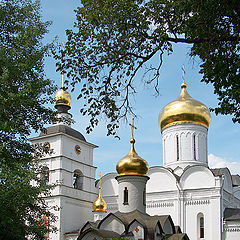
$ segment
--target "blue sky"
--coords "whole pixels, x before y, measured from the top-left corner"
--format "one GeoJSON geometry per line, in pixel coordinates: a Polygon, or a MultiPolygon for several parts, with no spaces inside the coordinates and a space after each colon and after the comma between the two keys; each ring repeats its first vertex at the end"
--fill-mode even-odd
{"type": "MultiPolygon", "coordinates": [[[[184,61],[185,64],[187,89],[190,95],[210,107],[215,107],[217,104],[217,98],[213,93],[213,87],[200,82],[202,76],[198,73],[200,60],[189,58],[190,45],[185,44],[176,44],[172,55],[164,57],[164,63],[161,70],[160,83],[160,95],[155,98],[153,87],[146,87],[141,81],[138,81],[138,92],[133,99],[134,110],[138,117],[136,121],[137,130],[135,131],[136,145],[136,152],[148,162],[150,166],[162,165],[162,151],[161,134],[158,125],[158,116],[161,109],[169,102],[177,98],[180,92],[180,85],[182,81],[182,73],[181,66],[184,61]]],[[[94,152],[94,164],[98,167],[98,171],[105,173],[115,171],[115,167],[117,162],[128,153],[130,146],[129,141],[131,137],[131,130],[127,122],[122,122],[118,133],[121,140],[106,136],[105,120],[101,122],[94,132],[88,135],[85,132],[88,122],[88,117],[83,117],[79,111],[82,102],[76,99],[77,93],[77,89],[72,95],[71,112],[76,123],[72,127],[84,134],[87,140],[99,146],[94,152]]],[[[240,124],[234,124],[231,120],[231,116],[216,116],[211,112],[212,120],[209,130],[208,141],[208,149],[210,166],[215,167],[221,167],[228,166],[232,172],[240,174],[240,124]]],[[[52,21],[48,34],[44,41],[52,41],[57,35],[59,42],[66,41],[65,29],[72,29],[75,18],[75,14],[73,10],[80,5],[80,0],[41,0],[43,19],[52,21]]],[[[45,63],[45,69],[47,77],[53,80],[60,88],[61,82],[61,78],[60,74],[56,72],[55,62],[52,58],[48,58],[45,63]]],[[[151,60],[157,62],[157,58],[151,60]]]]}

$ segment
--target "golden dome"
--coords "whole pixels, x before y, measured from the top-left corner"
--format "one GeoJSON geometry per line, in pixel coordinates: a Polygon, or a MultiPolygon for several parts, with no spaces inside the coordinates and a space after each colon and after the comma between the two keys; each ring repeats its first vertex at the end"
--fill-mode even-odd
{"type": "Polygon", "coordinates": [[[100,178],[99,187],[99,193],[97,198],[93,203],[93,211],[100,211],[105,212],[107,208],[107,205],[103,198],[101,194],[101,180],[100,178]]]}
{"type": "Polygon", "coordinates": [[[63,105],[70,106],[71,102],[71,95],[63,88],[61,88],[55,95],[55,105],[63,105]]]}
{"type": "Polygon", "coordinates": [[[189,123],[204,125],[204,126],[209,127],[211,120],[211,118],[209,110],[204,104],[192,98],[188,93],[186,89],[187,86],[184,81],[181,85],[182,90],[179,96],[176,100],[171,102],[165,106],[162,110],[159,115],[159,126],[161,130],[168,126],[176,124],[189,123]]]}
{"type": "Polygon", "coordinates": [[[135,139],[132,138],[130,141],[131,145],[131,148],[128,154],[117,163],[116,169],[119,175],[146,175],[148,171],[149,167],[148,168],[148,163],[137,154],[134,148],[135,139]]]}

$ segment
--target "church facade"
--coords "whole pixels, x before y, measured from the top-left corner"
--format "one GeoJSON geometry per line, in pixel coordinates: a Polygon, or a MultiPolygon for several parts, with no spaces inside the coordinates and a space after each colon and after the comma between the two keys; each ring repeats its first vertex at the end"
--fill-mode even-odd
{"type": "MultiPolygon", "coordinates": [[[[129,153],[117,163],[117,173],[108,173],[95,183],[96,168],[93,163],[93,150],[97,146],[86,141],[83,135],[71,127],[69,122],[60,118],[72,118],[69,113],[71,98],[69,93],[63,88],[55,95],[55,102],[60,120],[38,137],[31,139],[33,144],[43,144],[53,149],[53,153],[42,158],[41,163],[44,168],[47,183],[56,185],[51,194],[46,200],[58,218],[56,225],[58,229],[57,233],[50,234],[49,239],[142,239],[236,240],[240,238],[240,176],[232,175],[227,168],[217,169],[210,169],[208,165],[208,129],[211,119],[208,108],[202,103],[192,98],[186,90],[187,86],[183,76],[183,81],[179,97],[165,106],[159,114],[159,125],[162,134],[163,152],[163,166],[157,166],[149,167],[146,161],[137,155],[134,147],[135,141],[133,133],[131,141],[131,148],[129,153]]],[[[134,132],[134,123],[131,128],[134,132]]]]}

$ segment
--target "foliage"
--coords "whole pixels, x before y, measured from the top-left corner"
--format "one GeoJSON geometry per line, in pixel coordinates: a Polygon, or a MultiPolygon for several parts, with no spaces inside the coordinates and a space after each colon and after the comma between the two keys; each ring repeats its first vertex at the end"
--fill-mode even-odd
{"type": "Polygon", "coordinates": [[[41,153],[40,149],[34,149],[27,140],[32,130],[38,131],[43,128],[44,123],[49,123],[53,120],[54,113],[43,105],[50,102],[50,95],[54,89],[49,80],[45,79],[43,68],[44,66],[43,62],[44,58],[48,52],[50,45],[42,45],[43,36],[47,32],[48,22],[42,22],[40,14],[40,8],[39,1],[25,0],[2,0],[0,3],[0,106],[0,239],[26,239],[27,235],[34,239],[44,239],[44,235],[49,231],[45,225],[41,221],[43,215],[50,215],[42,196],[49,193],[49,188],[44,183],[39,174],[41,170],[38,166],[37,161],[37,157],[41,153]],[[32,154],[36,154],[36,159],[32,159],[32,154]]]}
{"type": "Polygon", "coordinates": [[[213,84],[215,92],[218,96],[219,104],[214,112],[224,114],[233,114],[233,121],[240,122],[240,99],[239,62],[240,6],[238,0],[217,0],[213,1],[203,0],[183,0],[179,1],[173,0],[135,0],[131,1],[123,0],[81,0],[82,4],[76,11],[75,30],[66,30],[68,40],[66,44],[65,61],[65,69],[73,87],[80,83],[81,89],[79,97],[85,99],[85,104],[80,111],[91,116],[90,125],[87,130],[91,131],[98,123],[100,115],[105,115],[110,121],[107,127],[109,134],[115,134],[119,119],[126,116],[131,109],[130,96],[136,92],[134,86],[138,84],[137,75],[140,69],[144,69],[144,78],[147,84],[154,84],[157,92],[163,53],[171,54],[173,43],[181,43],[190,44],[191,48],[190,56],[198,56],[201,60],[200,71],[203,75],[202,82],[213,84]],[[159,61],[154,63],[149,61],[155,56],[159,56],[159,61]]]}

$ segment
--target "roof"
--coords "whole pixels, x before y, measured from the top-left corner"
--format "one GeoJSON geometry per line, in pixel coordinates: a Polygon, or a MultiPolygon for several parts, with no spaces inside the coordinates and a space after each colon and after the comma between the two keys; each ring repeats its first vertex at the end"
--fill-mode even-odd
{"type": "Polygon", "coordinates": [[[210,169],[215,177],[224,175],[224,171],[226,170],[229,171],[228,168],[213,168],[215,169],[210,168],[210,169]]]}
{"type": "Polygon", "coordinates": [[[40,136],[45,136],[54,134],[59,133],[64,133],[68,135],[78,139],[86,142],[86,140],[85,138],[81,133],[74,129],[65,125],[56,125],[46,128],[46,130],[40,133],[40,136]]]}
{"type": "Polygon", "coordinates": [[[168,237],[168,240],[189,240],[188,236],[186,234],[182,233],[177,233],[179,234],[173,234],[172,236],[168,237]]]}
{"type": "Polygon", "coordinates": [[[78,238],[78,239],[82,239],[84,236],[90,232],[94,232],[101,237],[105,238],[103,239],[108,238],[113,238],[120,239],[120,235],[117,233],[113,231],[106,230],[100,229],[96,229],[90,228],[88,229],[82,233],[80,235],[78,238]]]}
{"type": "Polygon", "coordinates": [[[225,208],[224,213],[224,220],[229,221],[233,221],[240,220],[240,209],[238,208],[225,208]]]}
{"type": "Polygon", "coordinates": [[[240,177],[237,173],[237,175],[232,175],[232,178],[233,186],[240,186],[240,177]]]}

